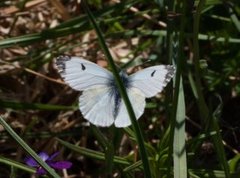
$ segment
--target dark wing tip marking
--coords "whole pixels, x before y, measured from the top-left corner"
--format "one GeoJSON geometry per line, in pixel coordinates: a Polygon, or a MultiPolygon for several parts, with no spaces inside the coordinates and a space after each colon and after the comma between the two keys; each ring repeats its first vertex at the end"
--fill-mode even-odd
{"type": "Polygon", "coordinates": [[[167,84],[173,77],[175,73],[175,69],[176,70],[174,66],[170,65],[166,65],[168,66],[165,66],[165,69],[168,71],[165,77],[164,83],[167,84]]]}
{"type": "Polygon", "coordinates": [[[61,55],[56,58],[56,63],[61,63],[62,62],[69,61],[71,58],[71,56],[67,55],[61,55]]]}
{"type": "Polygon", "coordinates": [[[66,55],[61,55],[57,57],[56,60],[55,64],[57,68],[59,73],[62,74],[66,73],[65,72],[66,66],[65,62],[70,60],[72,58],[70,56],[66,55]]]}

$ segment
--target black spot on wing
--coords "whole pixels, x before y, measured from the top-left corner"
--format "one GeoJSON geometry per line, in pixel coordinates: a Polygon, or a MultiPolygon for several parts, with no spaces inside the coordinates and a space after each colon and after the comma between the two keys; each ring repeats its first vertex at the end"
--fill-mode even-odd
{"type": "Polygon", "coordinates": [[[81,62],[81,66],[82,70],[85,70],[86,69],[85,64],[84,66],[81,62]]]}
{"type": "Polygon", "coordinates": [[[153,77],[156,71],[155,69],[151,74],[151,77],[153,77]]]}

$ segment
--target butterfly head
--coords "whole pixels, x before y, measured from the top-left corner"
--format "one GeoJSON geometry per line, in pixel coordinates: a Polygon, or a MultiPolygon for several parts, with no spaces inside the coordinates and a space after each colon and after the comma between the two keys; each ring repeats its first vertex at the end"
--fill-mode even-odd
{"type": "Polygon", "coordinates": [[[129,86],[130,81],[128,76],[126,72],[122,71],[119,73],[119,74],[122,81],[125,87],[128,88],[129,86]]]}
{"type": "MultiPolygon", "coordinates": [[[[130,84],[129,76],[128,76],[126,72],[122,71],[118,74],[120,75],[120,79],[121,79],[125,88],[129,88],[130,84]]],[[[110,79],[108,84],[110,88],[111,88],[116,91],[118,91],[117,83],[114,77],[112,75],[112,78],[110,79]]]]}

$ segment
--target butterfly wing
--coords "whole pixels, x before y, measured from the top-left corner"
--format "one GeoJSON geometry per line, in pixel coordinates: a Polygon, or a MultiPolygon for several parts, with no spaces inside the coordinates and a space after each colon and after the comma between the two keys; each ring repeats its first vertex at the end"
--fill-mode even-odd
{"type": "Polygon", "coordinates": [[[100,126],[108,126],[112,125],[114,121],[113,114],[114,103],[113,99],[109,95],[109,88],[108,84],[109,80],[113,77],[111,73],[103,68],[102,68],[94,63],[88,61],[78,57],[63,56],[59,56],[56,61],[56,67],[58,68],[59,72],[66,83],[74,89],[79,91],[83,91],[83,92],[79,99],[79,107],[85,119],[86,119],[93,124],[100,126]]]}
{"type": "Polygon", "coordinates": [[[114,102],[113,97],[110,96],[108,86],[104,86],[100,85],[101,86],[95,86],[94,88],[88,89],[84,91],[83,92],[79,99],[80,106],[79,106],[82,113],[85,119],[86,119],[93,124],[98,126],[107,127],[113,124],[114,120],[113,114],[114,112],[114,102]]]}
{"type": "MultiPolygon", "coordinates": [[[[72,88],[83,92],[79,99],[80,105],[80,109],[84,117],[93,124],[104,127],[112,125],[114,121],[116,127],[126,127],[132,124],[131,123],[127,110],[123,101],[121,100],[118,113],[115,119],[114,116],[115,108],[115,102],[109,91],[109,83],[113,78],[112,74],[94,63],[88,61],[77,57],[61,56],[57,58],[56,65],[61,75],[64,79],[72,88]]],[[[142,115],[145,107],[145,97],[151,97],[155,95],[163,89],[173,76],[175,72],[174,66],[168,66],[160,65],[147,68],[134,74],[130,76],[131,86],[128,90],[128,95],[137,119],[142,115]]]]}
{"type": "MultiPolygon", "coordinates": [[[[162,91],[162,90],[172,78],[175,72],[175,70],[174,66],[166,65],[157,65],[159,66],[155,66],[147,68],[135,73],[130,76],[129,77],[131,84],[130,88],[127,90],[128,96],[133,108],[135,115],[137,119],[143,114],[146,102],[145,101],[145,97],[151,97],[162,91]]],[[[116,127],[126,127],[132,124],[128,114],[125,104],[122,99],[120,106],[119,111],[114,123],[116,127]]]]}
{"type": "Polygon", "coordinates": [[[156,65],[158,66],[149,67],[135,73],[129,76],[131,81],[131,87],[134,87],[139,89],[147,98],[152,97],[157,94],[157,93],[162,91],[163,87],[164,88],[174,75],[175,73],[175,67],[170,65],[156,65]]]}
{"type": "MultiPolygon", "coordinates": [[[[135,115],[137,119],[143,114],[146,102],[145,101],[145,97],[144,95],[139,89],[135,88],[130,88],[126,90],[130,101],[132,105],[135,115]]],[[[120,103],[119,110],[118,115],[117,115],[114,123],[116,127],[126,127],[131,125],[131,121],[129,117],[128,112],[126,108],[125,104],[123,100],[121,100],[121,105],[120,103]]]]}
{"type": "Polygon", "coordinates": [[[66,83],[74,89],[80,91],[82,91],[86,89],[95,87],[97,85],[106,85],[109,80],[112,76],[112,74],[108,71],[94,63],[88,61],[78,57],[72,57],[64,55],[63,56],[59,56],[56,60],[56,66],[58,69],[60,74],[66,83]]]}

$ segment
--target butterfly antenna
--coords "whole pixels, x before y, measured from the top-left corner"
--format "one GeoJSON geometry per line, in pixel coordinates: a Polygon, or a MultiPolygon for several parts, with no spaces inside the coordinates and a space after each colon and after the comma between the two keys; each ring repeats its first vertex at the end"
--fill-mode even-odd
{"type": "Polygon", "coordinates": [[[145,61],[140,63],[141,64],[134,65],[133,62],[134,64],[134,60],[130,60],[130,61],[124,64],[120,67],[122,69],[120,70],[125,70],[126,68],[133,67],[138,67],[150,62],[153,62],[151,61],[153,60],[149,59],[145,61]]]}

